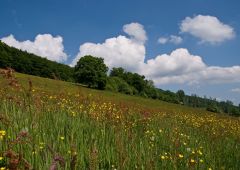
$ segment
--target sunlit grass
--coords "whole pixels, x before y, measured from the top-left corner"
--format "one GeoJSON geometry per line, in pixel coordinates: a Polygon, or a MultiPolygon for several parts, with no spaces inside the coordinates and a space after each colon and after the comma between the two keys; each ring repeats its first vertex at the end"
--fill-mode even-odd
{"type": "Polygon", "coordinates": [[[11,169],[15,166],[21,169],[47,169],[59,167],[63,169],[168,169],[217,169],[240,169],[240,119],[209,113],[199,109],[194,109],[183,106],[107,92],[92,90],[64,82],[40,78],[31,76],[31,82],[26,75],[17,74],[17,78],[20,82],[9,83],[16,78],[0,79],[0,102],[0,167],[5,167],[11,169]]]}

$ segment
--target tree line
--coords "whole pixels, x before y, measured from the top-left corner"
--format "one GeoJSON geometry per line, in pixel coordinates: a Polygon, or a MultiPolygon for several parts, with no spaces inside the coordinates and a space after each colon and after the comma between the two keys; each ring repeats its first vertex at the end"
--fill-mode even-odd
{"type": "Polygon", "coordinates": [[[87,85],[90,88],[94,88],[102,90],[107,90],[132,95],[142,96],[142,97],[155,99],[177,104],[200,108],[204,108],[209,111],[219,113],[225,113],[229,115],[240,116],[240,105],[236,106],[230,101],[218,101],[215,99],[204,97],[200,97],[195,94],[191,95],[186,95],[184,91],[180,90],[175,93],[168,90],[163,90],[155,87],[152,80],[147,80],[145,76],[130,72],[120,67],[109,70],[105,64],[103,58],[94,57],[89,55],[80,58],[75,67],[73,68],[69,66],[48,60],[32,54],[8,46],[0,41],[0,68],[5,68],[10,67],[18,72],[44,77],[79,83],[87,85]]]}
{"type": "Polygon", "coordinates": [[[69,66],[52,61],[46,59],[26,52],[9,46],[5,44],[0,41],[0,68],[6,68],[10,67],[11,68],[18,72],[33,75],[49,78],[62,80],[67,81],[74,81],[73,78],[73,73],[74,69],[69,66]]]}
{"type": "Polygon", "coordinates": [[[191,95],[185,95],[185,92],[183,90],[179,90],[175,93],[168,90],[166,91],[156,88],[152,80],[148,80],[142,75],[135,73],[129,72],[120,67],[118,68],[112,68],[109,73],[109,76],[107,76],[108,68],[104,63],[104,59],[91,56],[85,56],[80,59],[75,67],[74,75],[76,82],[86,84],[90,87],[101,89],[106,89],[111,91],[118,92],[130,95],[136,95],[148,98],[156,99],[178,104],[194,107],[201,108],[205,108],[209,111],[219,113],[226,113],[230,115],[236,116],[240,116],[240,105],[236,106],[230,101],[222,101],[220,102],[215,99],[204,97],[205,98],[200,97],[195,94],[191,95]]]}

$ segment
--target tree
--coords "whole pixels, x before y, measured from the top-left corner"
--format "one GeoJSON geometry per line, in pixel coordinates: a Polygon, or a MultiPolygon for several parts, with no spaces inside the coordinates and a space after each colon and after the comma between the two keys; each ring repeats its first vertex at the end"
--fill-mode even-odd
{"type": "Polygon", "coordinates": [[[178,90],[177,93],[176,92],[179,102],[183,103],[184,102],[185,94],[183,90],[178,90]]]}
{"type": "Polygon", "coordinates": [[[125,70],[121,67],[117,68],[114,67],[114,69],[113,67],[110,73],[110,77],[119,77],[123,79],[124,79],[125,70]]]}
{"type": "Polygon", "coordinates": [[[108,67],[104,64],[104,60],[103,58],[99,58],[88,55],[81,58],[80,59],[74,69],[74,74],[76,82],[81,83],[88,85],[88,87],[93,87],[99,89],[105,89],[106,86],[107,76],[108,67]]]}

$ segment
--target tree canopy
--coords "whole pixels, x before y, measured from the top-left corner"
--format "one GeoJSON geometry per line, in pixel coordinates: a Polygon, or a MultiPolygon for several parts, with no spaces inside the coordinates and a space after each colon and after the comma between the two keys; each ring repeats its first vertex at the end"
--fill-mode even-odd
{"type": "Polygon", "coordinates": [[[91,87],[99,89],[105,89],[107,80],[107,74],[108,68],[104,63],[104,59],[91,56],[90,54],[79,59],[74,69],[74,75],[76,82],[81,83],[88,85],[88,87],[91,87]]]}
{"type": "Polygon", "coordinates": [[[70,66],[51,61],[41,57],[17,49],[12,47],[10,47],[0,41],[0,68],[6,68],[10,67],[11,68],[18,72],[33,75],[50,78],[63,80],[66,81],[73,81],[73,70],[70,66]]]}

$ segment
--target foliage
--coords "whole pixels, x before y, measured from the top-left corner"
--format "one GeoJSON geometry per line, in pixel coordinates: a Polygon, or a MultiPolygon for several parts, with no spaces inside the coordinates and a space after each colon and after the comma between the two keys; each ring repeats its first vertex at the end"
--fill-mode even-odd
{"type": "Polygon", "coordinates": [[[118,92],[131,95],[136,94],[136,89],[133,88],[135,87],[130,86],[127,82],[122,79],[118,77],[108,77],[107,86],[107,88],[105,89],[112,91],[118,92]]]}
{"type": "Polygon", "coordinates": [[[81,58],[79,60],[77,63],[77,64],[74,69],[74,74],[76,82],[81,83],[88,85],[88,87],[92,87],[100,89],[105,89],[107,78],[107,73],[108,69],[104,62],[103,58],[99,58],[88,55],[81,58]]]}
{"type": "Polygon", "coordinates": [[[56,62],[50,61],[45,58],[40,57],[17,49],[12,47],[10,47],[0,41],[0,68],[7,68],[9,67],[15,70],[15,71],[27,74],[33,75],[50,78],[54,79],[58,79],[66,81],[73,81],[73,70],[74,69],[69,66],[62,64],[56,62]]]}
{"type": "Polygon", "coordinates": [[[182,90],[178,90],[176,93],[176,94],[178,98],[179,102],[184,103],[185,92],[182,90]]]}
{"type": "MultiPolygon", "coordinates": [[[[219,113],[223,112],[224,113],[235,116],[240,116],[240,111],[238,107],[233,105],[234,104],[230,101],[222,102],[215,101],[217,100],[211,98],[209,99],[205,97],[205,98],[200,97],[195,94],[190,95],[185,95],[185,93],[183,90],[179,90],[175,93],[168,90],[165,91],[161,89],[156,88],[154,85],[152,80],[146,80],[145,77],[136,73],[127,72],[127,71],[120,67],[121,68],[113,68],[110,73],[110,78],[108,82],[109,83],[108,88],[109,86],[108,90],[114,89],[113,91],[121,92],[127,94],[135,94],[143,97],[157,99],[172,103],[180,104],[189,106],[193,107],[204,108],[209,111],[219,113]],[[116,86],[119,82],[118,83],[114,83],[114,81],[111,77],[117,77],[123,81],[124,81],[131,87],[136,90],[135,92],[131,93],[129,91],[130,88],[124,88],[129,90],[118,90],[118,87],[116,86]]],[[[126,85],[123,87],[127,87],[126,85]]]]}
{"type": "Polygon", "coordinates": [[[121,79],[127,83],[130,87],[131,86],[133,90],[134,88],[133,94],[135,94],[146,97],[155,98],[156,98],[156,94],[154,88],[155,88],[152,81],[145,80],[145,77],[142,75],[136,74],[138,73],[133,73],[125,71],[124,69],[120,67],[121,68],[113,68],[110,73],[110,78],[113,77],[117,77],[121,79]]]}

